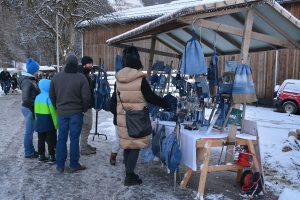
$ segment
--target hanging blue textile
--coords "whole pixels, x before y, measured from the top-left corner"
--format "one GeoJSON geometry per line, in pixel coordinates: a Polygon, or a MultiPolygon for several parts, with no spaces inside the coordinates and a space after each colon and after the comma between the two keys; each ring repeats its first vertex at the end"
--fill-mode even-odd
{"type": "Polygon", "coordinates": [[[235,72],[235,76],[232,91],[233,102],[236,103],[249,103],[256,102],[257,100],[254,84],[252,77],[252,74],[250,66],[246,64],[242,64],[237,67],[237,68],[235,72]]]}
{"type": "Polygon", "coordinates": [[[217,53],[215,48],[214,47],[214,52],[211,59],[210,66],[209,71],[208,69],[208,74],[207,78],[209,82],[209,85],[213,86],[217,86],[218,84],[219,77],[218,76],[218,58],[217,53]]]}
{"type": "Polygon", "coordinates": [[[122,57],[120,55],[116,55],[115,60],[115,72],[117,72],[122,69],[122,57]]]}
{"type": "Polygon", "coordinates": [[[101,64],[99,68],[98,74],[96,77],[96,84],[94,93],[95,103],[94,108],[97,109],[108,111],[109,109],[109,102],[111,97],[110,96],[110,91],[111,91],[109,83],[107,79],[107,75],[102,64],[101,64]]]}
{"type": "Polygon", "coordinates": [[[183,53],[180,71],[181,74],[193,75],[200,74],[205,74],[207,73],[207,69],[203,51],[200,42],[197,40],[195,30],[193,30],[192,33],[192,39],[188,40],[183,53]]]}

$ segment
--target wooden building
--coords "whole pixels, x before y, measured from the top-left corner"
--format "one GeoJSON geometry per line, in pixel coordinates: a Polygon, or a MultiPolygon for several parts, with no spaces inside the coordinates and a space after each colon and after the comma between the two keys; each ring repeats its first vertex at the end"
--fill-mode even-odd
{"type": "MultiPolygon", "coordinates": [[[[103,16],[88,22],[83,22],[77,27],[83,31],[83,48],[84,54],[92,56],[97,64],[100,57],[104,59],[104,63],[107,69],[113,70],[114,64],[114,59],[116,54],[121,54],[121,50],[122,44],[117,47],[109,46],[105,43],[109,39],[140,26],[167,13],[171,13],[186,6],[187,2],[191,5],[197,5],[200,1],[190,0],[184,0],[182,1],[176,1],[177,4],[159,5],[147,7],[130,9],[131,10],[121,11],[114,13],[109,16],[103,16]]],[[[266,51],[255,53],[250,53],[250,61],[253,71],[253,77],[256,84],[256,91],[259,99],[272,99],[274,85],[282,83],[286,79],[300,79],[300,50],[288,49],[272,50],[272,48],[267,48],[266,51]]],[[[155,52],[153,61],[159,60],[169,64],[173,59],[174,63],[173,67],[177,69],[178,61],[178,55],[181,51],[167,44],[164,40],[157,38],[155,45],[155,52]]],[[[134,39],[128,40],[127,44],[133,43],[140,48],[142,62],[148,69],[151,44],[151,38],[149,37],[138,42],[134,39]]],[[[232,59],[239,60],[240,56],[239,52],[224,53],[220,51],[219,62],[219,69],[221,73],[224,71],[224,62],[232,59]]],[[[284,1],[282,5],[298,19],[300,15],[300,1],[284,1]]],[[[212,47],[213,41],[201,41],[207,47],[212,47]]],[[[241,16],[236,15],[234,20],[242,22],[241,16]]],[[[238,48],[240,44],[232,41],[230,42],[238,48]]],[[[179,40],[174,35],[168,34],[174,40],[179,40]]],[[[210,53],[206,53],[208,63],[210,53]]],[[[262,31],[257,28],[257,32],[262,31]]],[[[182,43],[181,40],[176,42],[182,43]]]]}

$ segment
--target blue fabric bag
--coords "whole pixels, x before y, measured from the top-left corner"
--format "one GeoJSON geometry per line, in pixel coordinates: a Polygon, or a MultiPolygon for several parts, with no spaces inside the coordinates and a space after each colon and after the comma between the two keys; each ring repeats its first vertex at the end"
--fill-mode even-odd
{"type": "Polygon", "coordinates": [[[116,55],[115,60],[115,72],[117,72],[122,69],[122,57],[120,55],[116,55]]]}
{"type": "Polygon", "coordinates": [[[249,65],[245,64],[240,64],[242,65],[238,66],[235,72],[235,76],[232,91],[233,102],[236,103],[249,103],[256,102],[257,100],[254,83],[252,77],[252,73],[249,65]]]}
{"type": "Polygon", "coordinates": [[[165,158],[164,157],[162,146],[164,139],[165,141],[166,135],[165,130],[165,126],[162,126],[155,134],[152,139],[152,150],[153,154],[157,157],[164,163],[165,158]]]}
{"type": "Polygon", "coordinates": [[[203,51],[200,42],[197,40],[196,35],[194,29],[192,32],[192,37],[187,43],[185,49],[183,53],[181,65],[180,70],[181,74],[193,75],[200,74],[205,74],[207,73],[207,69],[203,51]]]}
{"type": "Polygon", "coordinates": [[[175,172],[178,168],[181,161],[181,152],[178,141],[176,137],[176,134],[172,133],[173,134],[168,134],[164,141],[163,140],[162,148],[165,160],[165,163],[170,171],[173,172],[175,172]]]}
{"type": "Polygon", "coordinates": [[[103,70],[103,66],[100,66],[100,69],[98,74],[96,77],[96,84],[94,93],[95,103],[94,108],[97,109],[102,109],[106,111],[109,111],[109,104],[111,96],[110,95],[111,89],[109,83],[107,79],[107,75],[105,71],[103,70]]]}

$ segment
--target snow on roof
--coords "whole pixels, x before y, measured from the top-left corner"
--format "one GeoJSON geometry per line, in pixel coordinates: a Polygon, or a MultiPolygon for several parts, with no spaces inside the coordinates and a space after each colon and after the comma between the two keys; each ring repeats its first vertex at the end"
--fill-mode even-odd
{"type": "Polygon", "coordinates": [[[77,28],[82,28],[92,26],[102,25],[114,23],[121,23],[134,21],[139,20],[147,20],[154,19],[161,16],[165,14],[171,13],[177,10],[187,7],[195,6],[200,4],[211,3],[221,1],[219,0],[177,0],[169,3],[150,6],[133,8],[125,10],[118,11],[102,16],[97,17],[90,20],[85,20],[81,22],[77,25],[77,28]]]}

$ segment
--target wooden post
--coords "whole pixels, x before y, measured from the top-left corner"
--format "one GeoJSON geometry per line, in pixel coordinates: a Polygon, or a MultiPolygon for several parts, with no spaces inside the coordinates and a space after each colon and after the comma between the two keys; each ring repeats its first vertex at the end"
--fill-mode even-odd
{"type": "Polygon", "coordinates": [[[151,45],[149,59],[149,63],[147,71],[147,75],[151,75],[151,70],[153,63],[154,54],[156,41],[156,37],[154,35],[151,39],[151,45]]]}
{"type": "MultiPolygon", "coordinates": [[[[247,13],[244,27],[243,40],[242,44],[241,53],[242,63],[246,63],[248,62],[249,50],[251,40],[251,36],[253,21],[253,10],[251,9],[249,9],[247,13]]],[[[228,138],[228,142],[232,142],[235,141],[237,129],[238,128],[234,125],[230,125],[230,128],[228,138]]],[[[234,161],[233,160],[232,152],[229,152],[233,150],[234,146],[228,146],[227,148],[225,160],[226,163],[234,161]]],[[[232,107],[239,109],[240,109],[240,104],[237,104],[232,107]]]]}

